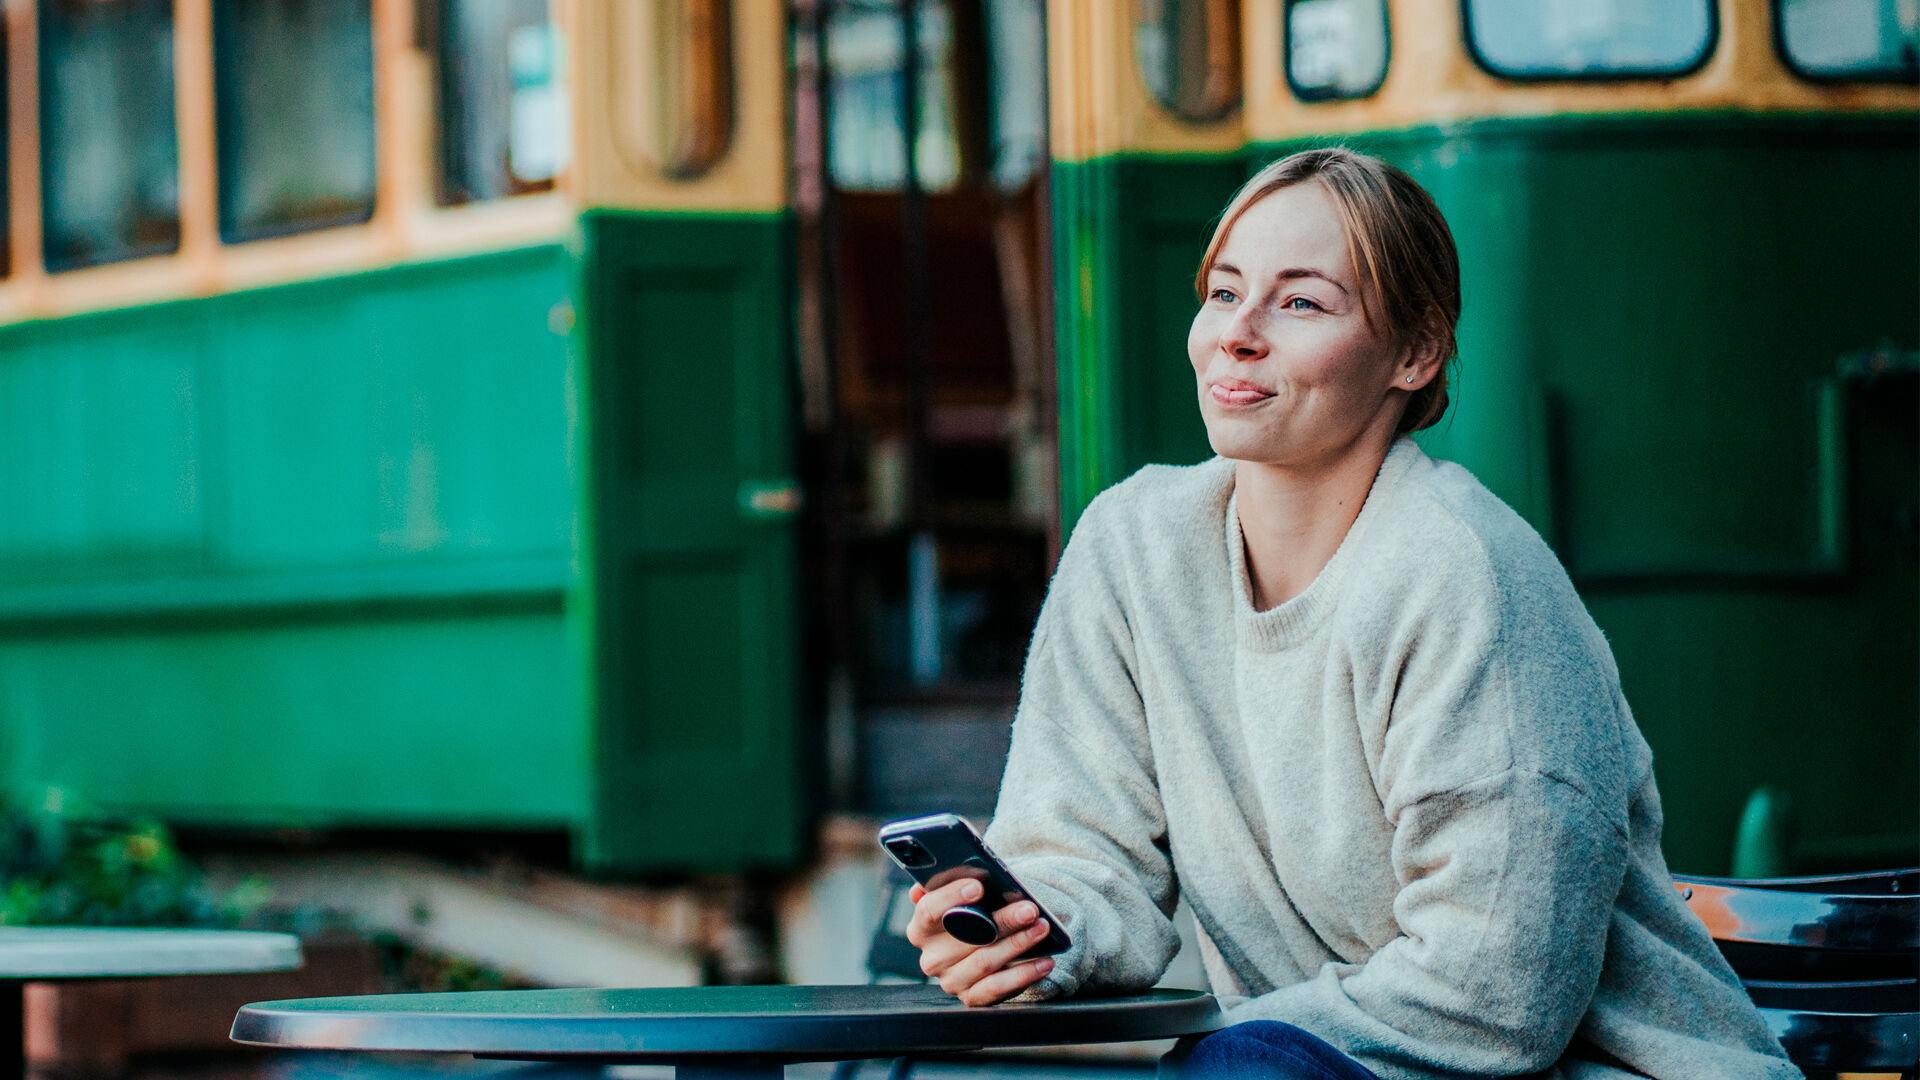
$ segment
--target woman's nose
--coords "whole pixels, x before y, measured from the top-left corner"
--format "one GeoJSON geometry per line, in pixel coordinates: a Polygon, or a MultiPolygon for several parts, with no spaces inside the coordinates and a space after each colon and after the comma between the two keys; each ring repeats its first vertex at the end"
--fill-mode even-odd
{"type": "Polygon", "coordinates": [[[1256,305],[1244,304],[1234,312],[1220,339],[1221,348],[1237,359],[1256,360],[1266,355],[1269,348],[1259,325],[1256,305]]]}

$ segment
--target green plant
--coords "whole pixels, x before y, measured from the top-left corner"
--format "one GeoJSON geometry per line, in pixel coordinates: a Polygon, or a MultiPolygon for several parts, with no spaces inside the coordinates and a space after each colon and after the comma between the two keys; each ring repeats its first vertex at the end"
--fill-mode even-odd
{"type": "Polygon", "coordinates": [[[417,946],[392,933],[379,933],[370,940],[380,964],[384,984],[389,992],[460,992],[536,988],[538,984],[489,967],[478,961],[417,946]]]}
{"type": "Polygon", "coordinates": [[[218,898],[209,893],[197,868],[182,855],[165,825],[152,818],[110,813],[61,788],[49,787],[31,797],[0,795],[0,925],[77,925],[216,926],[233,924],[250,901],[239,894],[218,898]]]}

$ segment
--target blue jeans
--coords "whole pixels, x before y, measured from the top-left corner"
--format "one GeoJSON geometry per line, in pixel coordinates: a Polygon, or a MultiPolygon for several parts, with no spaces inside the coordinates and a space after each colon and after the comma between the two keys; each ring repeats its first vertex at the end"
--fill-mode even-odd
{"type": "Polygon", "coordinates": [[[1321,1039],[1293,1025],[1275,1021],[1249,1021],[1217,1031],[1192,1042],[1183,1041],[1163,1062],[1162,1074],[1188,1080],[1378,1080],[1375,1074],[1321,1039]]]}

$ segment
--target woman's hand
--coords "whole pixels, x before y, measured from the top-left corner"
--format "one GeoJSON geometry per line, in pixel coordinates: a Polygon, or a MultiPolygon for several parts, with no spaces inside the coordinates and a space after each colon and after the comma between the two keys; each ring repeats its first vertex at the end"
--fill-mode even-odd
{"type": "Polygon", "coordinates": [[[974,879],[963,879],[929,892],[916,883],[908,893],[915,909],[907,929],[907,940],[921,950],[921,971],[939,980],[940,988],[969,1006],[987,1006],[1013,997],[1051,971],[1055,963],[1050,957],[1015,964],[1014,960],[1042,941],[1049,931],[1046,922],[1038,918],[1038,906],[1027,900],[1006,906],[994,914],[1002,937],[991,945],[977,947],[963,943],[945,932],[940,919],[952,908],[980,899],[983,886],[974,879]]]}

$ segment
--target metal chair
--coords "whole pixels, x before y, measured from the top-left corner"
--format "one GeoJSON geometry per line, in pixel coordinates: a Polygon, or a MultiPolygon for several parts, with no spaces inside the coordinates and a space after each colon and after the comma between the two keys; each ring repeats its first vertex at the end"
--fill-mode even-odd
{"type": "Polygon", "coordinates": [[[1735,879],[1675,876],[1675,884],[1693,912],[1702,919],[1793,1063],[1811,1073],[1858,1071],[1920,1075],[1920,868],[1863,874],[1773,879],[1735,879]]]}

